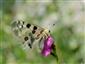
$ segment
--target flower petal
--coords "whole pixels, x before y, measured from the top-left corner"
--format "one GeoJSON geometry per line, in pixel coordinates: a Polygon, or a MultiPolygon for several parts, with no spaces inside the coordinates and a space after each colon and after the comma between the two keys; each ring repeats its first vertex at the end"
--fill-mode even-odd
{"type": "Polygon", "coordinates": [[[47,36],[49,37],[44,41],[44,46],[41,53],[43,54],[41,55],[47,56],[51,53],[52,49],[52,46],[53,42],[54,42],[52,37],[51,36],[47,36]]]}

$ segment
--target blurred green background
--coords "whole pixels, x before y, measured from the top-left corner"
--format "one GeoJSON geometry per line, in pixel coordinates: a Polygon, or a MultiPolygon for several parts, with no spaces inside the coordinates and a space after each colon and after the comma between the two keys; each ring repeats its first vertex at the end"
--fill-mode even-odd
{"type": "Polygon", "coordinates": [[[24,20],[24,21],[39,25],[39,26],[44,27],[42,26],[46,27],[51,30],[51,33],[54,38],[57,47],[59,48],[55,51],[59,54],[57,55],[61,55],[59,57],[60,62],[63,58],[63,62],[59,63],[62,64],[85,64],[85,1],[83,0],[0,0],[0,64],[57,64],[57,63],[54,57],[50,56],[46,57],[41,56],[41,54],[37,52],[37,50],[36,49],[30,50],[23,50],[19,43],[20,43],[13,35],[12,31],[11,30],[11,26],[10,26],[12,21],[17,20],[24,20]],[[55,26],[52,26],[52,24],[55,24],[55,26]]]}

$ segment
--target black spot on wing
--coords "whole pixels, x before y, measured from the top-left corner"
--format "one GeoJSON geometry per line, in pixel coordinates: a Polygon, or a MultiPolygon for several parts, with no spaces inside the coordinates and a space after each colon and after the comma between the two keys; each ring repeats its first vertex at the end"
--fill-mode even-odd
{"type": "Polygon", "coordinates": [[[24,39],[26,42],[28,39],[27,35],[24,39]]]}
{"type": "Polygon", "coordinates": [[[30,28],[31,24],[27,24],[26,27],[29,28],[30,28]]]}
{"type": "Polygon", "coordinates": [[[32,48],[32,46],[29,42],[28,46],[31,48],[32,48]]]}
{"type": "Polygon", "coordinates": [[[22,23],[24,24],[24,20],[22,23]]]}
{"type": "Polygon", "coordinates": [[[50,29],[49,32],[50,34],[50,29]]]}
{"type": "Polygon", "coordinates": [[[20,24],[20,20],[18,20],[18,24],[20,24]]]}
{"type": "Polygon", "coordinates": [[[34,35],[36,31],[34,30],[32,32],[34,35]]]}
{"type": "Polygon", "coordinates": [[[37,28],[37,26],[35,26],[34,25],[33,30],[36,30],[37,28]]]}

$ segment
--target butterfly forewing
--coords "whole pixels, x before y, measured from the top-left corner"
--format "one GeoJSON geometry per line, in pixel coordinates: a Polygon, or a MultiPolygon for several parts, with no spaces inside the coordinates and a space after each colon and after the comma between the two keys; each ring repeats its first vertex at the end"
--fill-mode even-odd
{"type": "Polygon", "coordinates": [[[28,23],[26,23],[23,21],[16,21],[12,23],[12,29],[15,35],[19,37],[20,40],[24,43],[29,43],[27,45],[31,47],[29,48],[31,48],[34,41],[39,39],[39,42],[43,35],[42,34],[42,33],[44,30],[44,29],[36,25],[28,23]]]}

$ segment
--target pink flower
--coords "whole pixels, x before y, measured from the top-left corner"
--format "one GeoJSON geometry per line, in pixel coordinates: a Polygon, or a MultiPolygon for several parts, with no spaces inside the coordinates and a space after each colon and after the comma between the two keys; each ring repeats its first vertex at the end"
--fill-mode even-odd
{"type": "Polygon", "coordinates": [[[42,53],[43,56],[47,56],[51,53],[52,49],[52,45],[54,42],[52,37],[51,36],[47,36],[49,37],[44,41],[44,46],[41,53],[42,53]]]}

